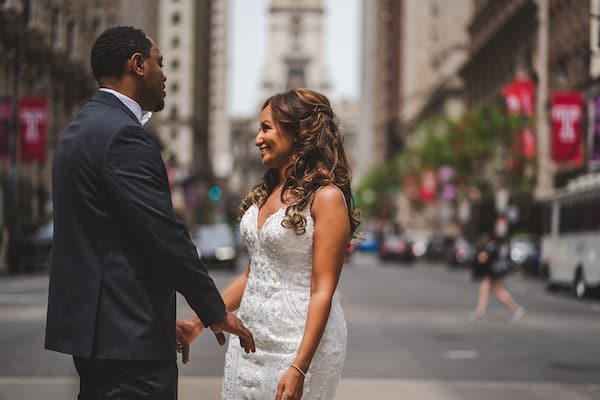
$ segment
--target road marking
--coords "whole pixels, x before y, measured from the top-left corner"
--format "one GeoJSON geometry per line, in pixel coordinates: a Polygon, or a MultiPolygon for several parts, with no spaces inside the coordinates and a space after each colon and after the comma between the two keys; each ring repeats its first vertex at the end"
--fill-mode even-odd
{"type": "Polygon", "coordinates": [[[456,360],[470,360],[478,358],[478,352],[474,350],[449,350],[444,353],[444,357],[445,359],[456,360]]]}

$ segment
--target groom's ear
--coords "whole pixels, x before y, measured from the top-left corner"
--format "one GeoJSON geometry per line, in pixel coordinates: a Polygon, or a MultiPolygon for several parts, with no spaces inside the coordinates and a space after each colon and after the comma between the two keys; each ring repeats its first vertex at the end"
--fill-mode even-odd
{"type": "Polygon", "coordinates": [[[129,68],[131,72],[135,75],[140,77],[144,75],[144,59],[141,53],[134,53],[130,58],[128,62],[129,68]]]}

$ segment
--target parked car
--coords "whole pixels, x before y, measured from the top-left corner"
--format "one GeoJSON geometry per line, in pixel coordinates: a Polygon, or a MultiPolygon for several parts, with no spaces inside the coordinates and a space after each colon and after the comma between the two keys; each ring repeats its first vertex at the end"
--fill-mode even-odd
{"type": "Polygon", "coordinates": [[[373,232],[367,232],[363,238],[355,241],[355,251],[361,252],[374,253],[378,252],[379,246],[379,242],[376,236],[373,232]]]}
{"type": "Polygon", "coordinates": [[[539,276],[541,272],[540,269],[540,246],[538,241],[533,235],[517,235],[510,239],[510,259],[513,267],[519,269],[529,275],[539,276]]]}
{"type": "Polygon", "coordinates": [[[40,225],[31,226],[18,231],[10,241],[7,258],[8,269],[10,273],[15,273],[26,270],[32,270],[36,268],[49,267],[53,236],[53,220],[51,219],[40,225]]]}
{"type": "Polygon", "coordinates": [[[239,254],[238,246],[232,229],[227,223],[217,223],[219,224],[201,225],[197,230],[194,239],[200,259],[208,266],[223,267],[234,271],[237,267],[237,262],[239,254]]]}
{"type": "Polygon", "coordinates": [[[415,255],[413,251],[413,245],[405,237],[401,237],[397,235],[385,235],[378,252],[379,256],[382,261],[393,260],[411,261],[415,259],[415,255]]]}
{"type": "Polygon", "coordinates": [[[455,239],[450,236],[437,235],[432,238],[429,242],[427,249],[426,256],[429,260],[436,261],[445,261],[449,259],[451,255],[454,251],[454,245],[455,239]]]}
{"type": "Polygon", "coordinates": [[[459,237],[454,241],[453,250],[448,261],[450,266],[455,267],[470,266],[474,256],[475,256],[475,247],[466,239],[462,237],[459,237]]]}
{"type": "Polygon", "coordinates": [[[427,233],[422,231],[416,230],[406,230],[402,236],[406,242],[410,245],[412,253],[415,258],[419,258],[425,256],[429,242],[429,237],[427,233]]]}

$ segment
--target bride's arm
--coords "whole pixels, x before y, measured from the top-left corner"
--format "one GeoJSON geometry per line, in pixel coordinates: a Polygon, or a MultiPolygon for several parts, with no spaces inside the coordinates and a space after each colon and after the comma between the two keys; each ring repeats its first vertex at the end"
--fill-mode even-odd
{"type": "MultiPolygon", "coordinates": [[[[232,312],[238,309],[240,305],[242,296],[245,288],[250,268],[250,264],[248,264],[246,270],[226,287],[221,294],[228,312],[232,312]]],[[[183,344],[188,346],[187,351],[189,353],[189,346],[203,330],[204,326],[198,316],[194,316],[191,320],[177,320],[177,333],[178,341],[183,344]]],[[[189,358],[184,354],[184,361],[189,358]]]]}
{"type": "Polygon", "coordinates": [[[235,311],[239,308],[241,301],[246,285],[248,277],[250,270],[250,263],[244,272],[228,285],[221,293],[221,295],[225,303],[227,311],[231,312],[235,311]]]}
{"type": "Polygon", "coordinates": [[[305,329],[303,337],[293,364],[284,374],[279,384],[278,391],[278,397],[284,392],[290,395],[294,393],[298,396],[302,392],[303,380],[302,374],[294,368],[298,367],[304,374],[308,371],[313,357],[322,337],[329,315],[333,297],[341,272],[350,234],[350,224],[343,196],[336,187],[325,187],[318,191],[312,206],[312,213],[315,223],[313,242],[313,253],[311,283],[311,293],[305,329]]]}
{"type": "MultiPolygon", "coordinates": [[[[226,306],[227,311],[230,312],[236,311],[239,308],[250,270],[250,262],[245,271],[228,285],[221,293],[221,296],[226,306]]],[[[202,323],[196,315],[193,319],[193,321],[203,327],[202,323]]]]}

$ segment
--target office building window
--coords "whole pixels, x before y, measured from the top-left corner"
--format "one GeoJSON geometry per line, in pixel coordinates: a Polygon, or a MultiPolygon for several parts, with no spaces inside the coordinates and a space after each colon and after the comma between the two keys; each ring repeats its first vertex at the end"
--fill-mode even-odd
{"type": "Polygon", "coordinates": [[[51,12],[51,19],[50,40],[50,44],[52,47],[56,47],[59,41],[60,14],[60,10],[57,8],[53,8],[51,12]]]}
{"type": "Polygon", "coordinates": [[[30,21],[31,15],[31,1],[29,0],[23,0],[22,5],[23,3],[23,9],[22,7],[23,13],[23,21],[26,26],[28,26],[30,21]]]}
{"type": "Polygon", "coordinates": [[[178,48],[180,43],[180,41],[179,37],[175,36],[177,37],[173,37],[171,41],[171,47],[174,49],[178,48]]]}
{"type": "Polygon", "coordinates": [[[172,94],[176,94],[178,92],[179,88],[179,86],[177,82],[175,82],[171,84],[170,90],[172,94]]]}
{"type": "Polygon", "coordinates": [[[96,35],[100,33],[99,31],[102,24],[102,20],[100,16],[96,15],[93,19],[92,26],[93,31],[96,35]]]}
{"type": "Polygon", "coordinates": [[[177,120],[178,112],[178,110],[176,106],[172,106],[170,112],[170,119],[173,121],[177,120]]]}
{"type": "Polygon", "coordinates": [[[172,16],[171,18],[172,24],[176,25],[180,22],[181,18],[180,14],[177,12],[175,12],[172,16]]]}
{"type": "Polygon", "coordinates": [[[172,71],[177,71],[179,68],[179,60],[177,59],[173,59],[171,63],[171,67],[172,71]]]}
{"type": "Polygon", "coordinates": [[[288,76],[287,89],[294,89],[306,86],[305,85],[305,72],[303,67],[297,66],[292,66],[288,72],[288,76]]]}
{"type": "Polygon", "coordinates": [[[66,41],[65,43],[66,47],[66,51],[69,56],[71,56],[76,53],[75,52],[75,22],[73,21],[69,21],[67,25],[66,32],[66,41]]]}

